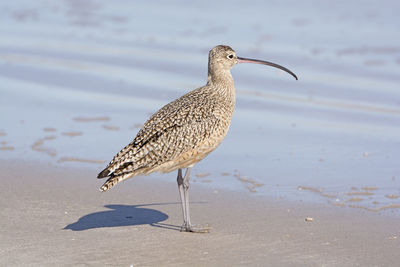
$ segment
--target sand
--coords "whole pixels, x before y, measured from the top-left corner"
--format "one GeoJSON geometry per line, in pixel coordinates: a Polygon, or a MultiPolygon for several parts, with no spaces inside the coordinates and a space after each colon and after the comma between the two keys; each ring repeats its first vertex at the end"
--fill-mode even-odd
{"type": "Polygon", "coordinates": [[[400,95],[399,16],[400,2],[392,0],[319,3],[313,0],[295,1],[254,1],[251,5],[244,1],[198,1],[183,5],[181,1],[158,1],[92,0],[38,1],[0,1],[0,183],[0,266],[241,266],[399,266],[400,167],[400,95]],[[232,69],[237,95],[237,106],[229,132],[221,146],[194,167],[191,191],[192,220],[196,223],[211,224],[212,232],[202,235],[179,232],[182,216],[174,174],[161,176],[156,174],[127,181],[105,193],[98,192],[102,182],[94,177],[118,151],[129,143],[150,115],[167,103],[195,88],[204,85],[207,79],[207,53],[214,45],[229,44],[240,56],[276,62],[294,71],[299,77],[298,82],[285,73],[261,65],[241,64],[232,69]]]}
{"type": "Polygon", "coordinates": [[[236,90],[236,109],[227,137],[217,149],[195,167],[193,180],[214,189],[238,190],[296,201],[300,200],[365,209],[375,212],[390,208],[388,212],[400,213],[400,170],[398,160],[400,156],[400,80],[399,33],[399,17],[393,10],[400,10],[400,2],[392,0],[315,4],[314,0],[294,1],[257,1],[249,5],[242,1],[225,0],[184,5],[179,1],[156,1],[92,0],[83,2],[74,0],[56,1],[44,0],[38,1],[17,0],[0,2],[0,57],[0,115],[0,154],[0,160],[39,160],[56,165],[74,167],[103,168],[121,148],[130,143],[149,116],[169,102],[206,83],[208,51],[217,44],[231,45],[239,56],[266,60],[278,63],[298,74],[298,81],[282,71],[255,64],[240,64],[232,69],[236,90]],[[373,191],[363,190],[370,187],[378,188],[373,191]]]}
{"type": "Polygon", "coordinates": [[[196,223],[208,224],[213,228],[209,234],[184,233],[179,231],[182,220],[179,198],[173,174],[165,175],[166,181],[156,181],[150,176],[131,179],[104,193],[97,191],[102,182],[95,178],[96,172],[86,169],[72,169],[51,164],[31,161],[4,161],[0,163],[1,172],[0,177],[2,183],[0,232],[0,266],[209,266],[395,266],[399,261],[400,238],[398,217],[361,210],[337,207],[331,205],[296,202],[232,191],[216,191],[197,183],[191,186],[191,202],[192,220],[196,223]]]}

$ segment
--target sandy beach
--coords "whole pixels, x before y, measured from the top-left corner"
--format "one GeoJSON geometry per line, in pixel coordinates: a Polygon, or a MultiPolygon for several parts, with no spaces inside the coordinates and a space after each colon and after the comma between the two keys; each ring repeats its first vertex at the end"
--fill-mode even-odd
{"type": "Polygon", "coordinates": [[[0,196],[1,218],[0,266],[199,266],[396,266],[400,258],[398,253],[400,237],[398,218],[368,212],[324,205],[313,205],[270,198],[250,196],[245,193],[226,191],[212,191],[199,184],[192,186],[192,215],[195,223],[209,224],[213,229],[207,234],[183,233],[179,231],[182,217],[176,185],[172,182],[155,181],[148,177],[140,177],[123,183],[110,192],[100,193],[97,189],[100,183],[94,178],[96,173],[81,169],[72,170],[67,168],[34,162],[14,162],[1,161],[0,166],[2,170],[1,178],[3,190],[0,196]],[[308,217],[314,219],[307,222],[308,217]]]}
{"type": "Polygon", "coordinates": [[[37,0],[0,1],[0,170],[0,266],[305,266],[397,266],[399,261],[400,217],[400,35],[399,2],[391,0],[317,2],[312,0],[296,1],[204,1],[185,4],[178,0],[167,1],[37,0]],[[230,45],[240,57],[256,58],[281,64],[296,73],[298,81],[279,70],[255,64],[240,64],[232,69],[236,92],[236,108],[228,134],[220,146],[193,168],[191,183],[191,213],[194,224],[210,224],[211,233],[199,235],[179,232],[182,219],[175,173],[143,176],[127,181],[104,193],[98,192],[102,182],[95,177],[120,149],[131,141],[149,116],[167,103],[206,83],[208,50],[219,44],[230,45]]]}

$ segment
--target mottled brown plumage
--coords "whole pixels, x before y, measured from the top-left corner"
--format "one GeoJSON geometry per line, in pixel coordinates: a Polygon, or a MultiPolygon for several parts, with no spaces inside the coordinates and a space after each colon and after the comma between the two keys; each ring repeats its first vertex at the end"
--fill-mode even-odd
{"type": "Polygon", "coordinates": [[[189,180],[189,170],[196,163],[201,160],[217,147],[227,134],[235,107],[235,89],[230,70],[234,65],[240,62],[250,62],[274,66],[294,74],[285,68],[270,62],[247,59],[237,57],[234,50],[228,46],[220,45],[215,47],[209,52],[208,75],[207,84],[190,92],[168,104],[152,115],[140,130],[134,140],[117,154],[104,170],[99,174],[98,178],[110,177],[101,187],[101,191],[106,191],[121,181],[140,174],[148,174],[154,172],[170,172],[178,169],[178,184],[180,191],[184,216],[184,225],[182,229],[186,231],[195,231],[190,222],[188,194],[189,180]],[[182,168],[188,168],[184,178],[181,172],[182,168]]]}
{"type": "Polygon", "coordinates": [[[226,46],[218,46],[210,52],[210,67],[207,85],[194,90],[166,105],[150,117],[141,129],[134,140],[119,152],[99,176],[99,178],[111,176],[101,188],[102,192],[107,190],[120,181],[141,174],[148,174],[152,172],[168,172],[194,165],[219,145],[227,133],[235,106],[235,94],[232,77],[229,70],[235,63],[233,59],[231,64],[227,65],[228,70],[222,70],[224,76],[220,77],[218,67],[221,63],[212,59],[222,58],[225,60],[229,54],[234,54],[233,50],[226,46]]]}

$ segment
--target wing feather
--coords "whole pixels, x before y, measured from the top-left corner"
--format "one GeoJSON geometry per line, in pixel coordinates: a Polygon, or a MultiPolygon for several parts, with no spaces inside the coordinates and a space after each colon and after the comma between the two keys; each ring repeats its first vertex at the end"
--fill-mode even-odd
{"type": "Polygon", "coordinates": [[[118,176],[130,173],[143,173],[145,169],[151,169],[155,166],[177,157],[189,149],[192,149],[201,141],[209,136],[212,130],[218,122],[218,119],[209,108],[215,106],[211,103],[205,104],[204,96],[198,93],[200,90],[195,90],[166,105],[150,117],[139,131],[135,139],[118,153],[103,171],[99,174],[98,178],[118,176]]]}

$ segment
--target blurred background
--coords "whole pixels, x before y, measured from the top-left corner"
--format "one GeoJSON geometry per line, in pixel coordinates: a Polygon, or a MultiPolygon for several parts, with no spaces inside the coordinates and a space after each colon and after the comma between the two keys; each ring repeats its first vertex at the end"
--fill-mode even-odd
{"type": "MultiPolygon", "coordinates": [[[[219,43],[231,46],[239,56],[268,60],[282,65],[294,71],[300,77],[298,82],[286,73],[265,66],[246,64],[236,65],[232,71],[237,91],[237,109],[227,138],[218,149],[195,167],[194,182],[218,189],[244,190],[259,195],[272,195],[294,200],[314,201],[375,211],[389,210],[395,213],[400,206],[400,19],[398,13],[400,1],[202,1],[197,2],[175,1],[103,1],[97,0],[31,1],[0,1],[0,159],[41,162],[74,168],[92,168],[94,177],[121,148],[131,141],[146,119],[163,105],[206,82],[208,51],[219,43]]],[[[168,179],[175,184],[175,173],[166,175],[151,175],[148,179],[168,179]]],[[[134,186],[134,182],[127,182],[125,186],[134,186]]]]}

